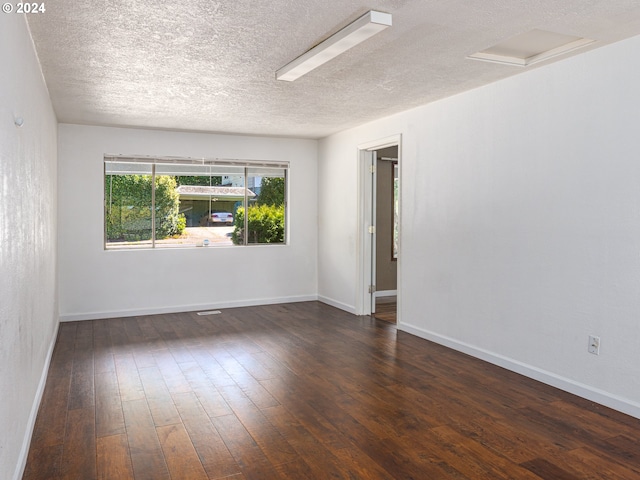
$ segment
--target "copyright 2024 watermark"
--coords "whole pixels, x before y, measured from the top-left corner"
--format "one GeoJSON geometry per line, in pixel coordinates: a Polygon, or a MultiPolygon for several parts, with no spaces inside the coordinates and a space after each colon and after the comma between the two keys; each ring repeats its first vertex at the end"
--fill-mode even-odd
{"type": "Polygon", "coordinates": [[[2,3],[2,12],[5,13],[40,14],[46,12],[46,8],[44,3],[26,3],[20,2],[15,4],[9,3],[2,3]]]}

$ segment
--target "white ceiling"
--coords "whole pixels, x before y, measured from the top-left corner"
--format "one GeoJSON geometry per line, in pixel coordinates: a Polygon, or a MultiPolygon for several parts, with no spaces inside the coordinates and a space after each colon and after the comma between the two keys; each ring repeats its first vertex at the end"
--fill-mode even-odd
{"type": "Polygon", "coordinates": [[[508,38],[537,28],[597,40],[585,49],[526,68],[533,69],[640,33],[640,2],[636,0],[301,0],[193,0],[189,1],[119,0],[58,0],[46,3],[46,13],[26,15],[57,116],[60,122],[70,123],[319,138],[335,132],[527,71],[522,68],[467,60],[467,56],[508,38]],[[393,14],[393,26],[294,82],[276,81],[274,71],[371,9],[393,14]]]}

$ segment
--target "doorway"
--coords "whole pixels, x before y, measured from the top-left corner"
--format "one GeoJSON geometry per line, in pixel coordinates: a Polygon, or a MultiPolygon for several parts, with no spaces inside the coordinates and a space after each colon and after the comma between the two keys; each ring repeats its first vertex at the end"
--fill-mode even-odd
{"type": "Polygon", "coordinates": [[[360,292],[358,314],[371,315],[378,319],[393,323],[399,323],[400,286],[400,220],[401,136],[397,135],[386,139],[359,146],[361,166],[359,215],[361,236],[359,262],[360,292]]]}
{"type": "Polygon", "coordinates": [[[398,145],[374,150],[375,166],[375,208],[373,213],[375,220],[375,257],[372,268],[375,273],[374,280],[375,289],[374,293],[373,317],[396,324],[397,314],[397,291],[398,225],[398,192],[399,186],[398,169],[398,145]]]}

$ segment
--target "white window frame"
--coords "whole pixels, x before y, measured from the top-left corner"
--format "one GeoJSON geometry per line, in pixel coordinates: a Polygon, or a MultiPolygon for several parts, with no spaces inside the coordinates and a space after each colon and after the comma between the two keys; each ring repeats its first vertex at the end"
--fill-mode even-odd
{"type": "MultiPolygon", "coordinates": [[[[103,214],[104,242],[104,250],[156,249],[155,206],[155,187],[156,165],[220,166],[227,167],[239,167],[244,169],[244,199],[243,203],[244,211],[244,232],[243,245],[233,245],[234,247],[253,246],[280,246],[288,244],[289,219],[288,210],[289,174],[290,162],[208,158],[167,157],[132,155],[104,154],[103,183],[107,173],[106,167],[108,163],[139,164],[151,165],[152,184],[151,213],[151,246],[133,246],[129,248],[109,248],[107,239],[106,216],[106,210],[103,214]],[[256,168],[281,169],[284,173],[285,184],[284,207],[284,238],[282,243],[249,243],[248,238],[248,202],[247,181],[249,170],[256,168]]],[[[194,245],[188,244],[179,248],[194,248],[194,245]]],[[[103,205],[106,205],[106,199],[103,199],[103,205]]]]}

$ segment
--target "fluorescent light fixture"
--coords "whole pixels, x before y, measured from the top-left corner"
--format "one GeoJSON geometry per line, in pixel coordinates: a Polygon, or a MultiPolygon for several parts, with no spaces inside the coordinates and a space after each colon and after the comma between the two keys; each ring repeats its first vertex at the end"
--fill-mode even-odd
{"type": "Polygon", "coordinates": [[[593,40],[576,36],[565,35],[538,29],[535,29],[529,32],[507,39],[485,50],[468,56],[467,58],[478,60],[524,67],[566,53],[593,43],[593,40]]]}
{"type": "Polygon", "coordinates": [[[355,46],[390,26],[392,22],[391,14],[375,11],[370,11],[317,45],[296,59],[276,71],[276,80],[293,81],[355,46]]]}

